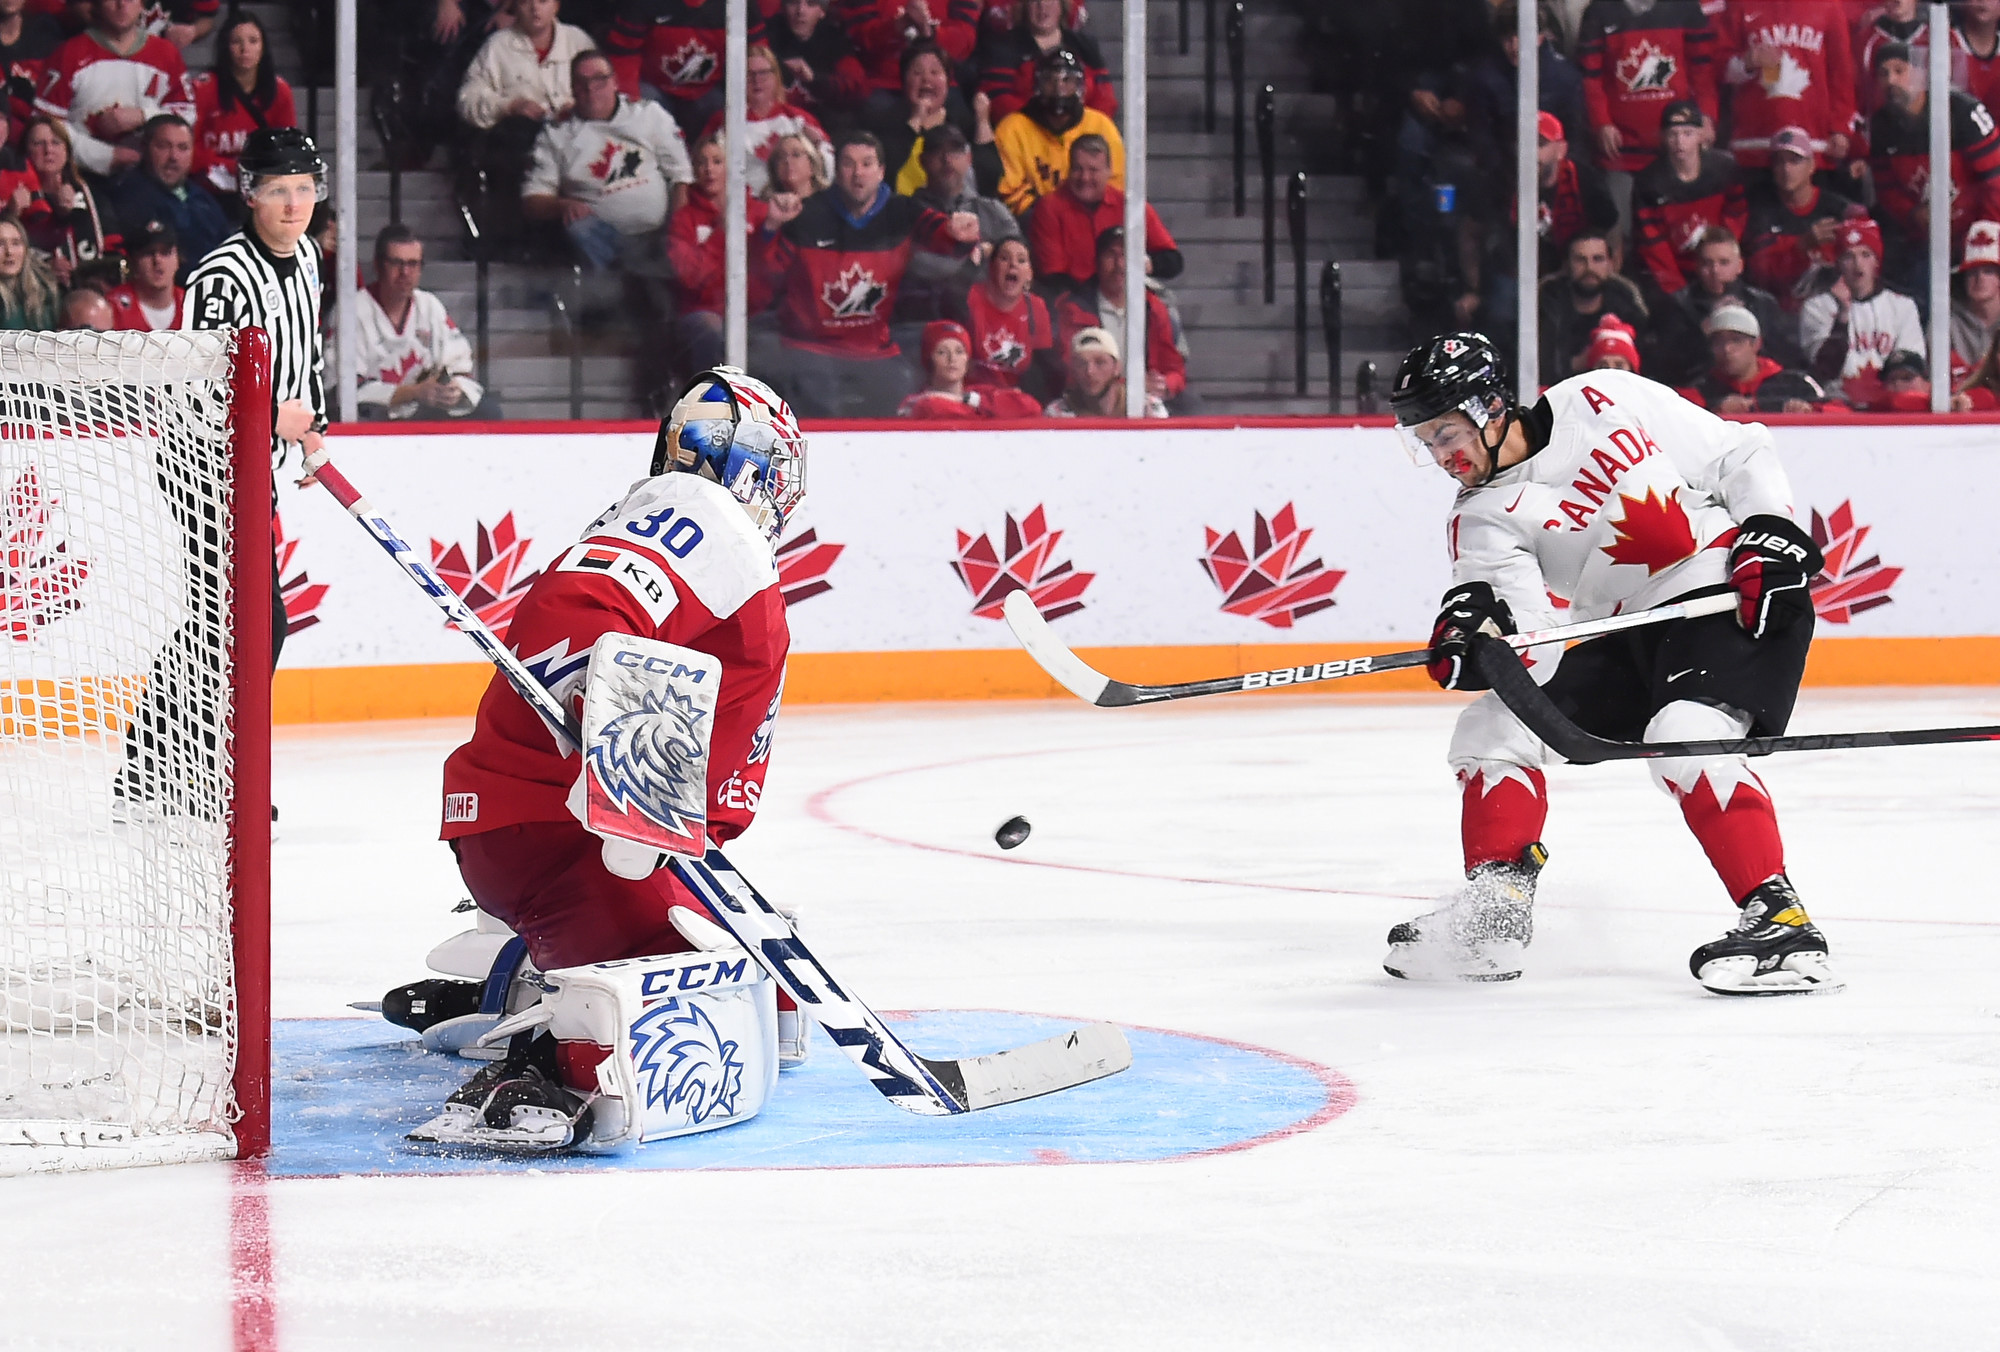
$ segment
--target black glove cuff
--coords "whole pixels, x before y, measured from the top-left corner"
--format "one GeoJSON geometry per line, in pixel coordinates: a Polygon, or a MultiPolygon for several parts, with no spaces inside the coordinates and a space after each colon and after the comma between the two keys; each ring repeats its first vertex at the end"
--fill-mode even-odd
{"type": "Polygon", "coordinates": [[[1774,514],[1754,514],[1740,523],[1738,536],[1730,551],[1731,564],[1745,554],[1756,553],[1771,561],[1796,568],[1809,577],[1816,575],[1825,567],[1823,553],[1807,531],[1788,518],[1774,514]]]}

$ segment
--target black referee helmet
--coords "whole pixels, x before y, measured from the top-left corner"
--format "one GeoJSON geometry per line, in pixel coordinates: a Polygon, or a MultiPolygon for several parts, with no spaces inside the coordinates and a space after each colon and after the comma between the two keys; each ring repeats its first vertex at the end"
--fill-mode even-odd
{"type": "Polygon", "coordinates": [[[309,174],[315,178],[316,200],[325,201],[328,195],[327,166],[311,136],[295,126],[282,128],[259,128],[247,137],[238,160],[239,188],[246,198],[250,196],[258,181],[265,178],[309,174]]]}

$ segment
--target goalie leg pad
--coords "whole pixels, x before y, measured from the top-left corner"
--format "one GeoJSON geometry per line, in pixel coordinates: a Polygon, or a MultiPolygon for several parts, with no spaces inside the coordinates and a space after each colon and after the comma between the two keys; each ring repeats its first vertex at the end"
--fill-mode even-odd
{"type": "Polygon", "coordinates": [[[778,1071],[778,1026],[774,983],[742,949],[629,959],[547,972],[547,1028],[556,1037],[565,1079],[573,1087],[595,1090],[590,1145],[597,1147],[662,1139],[716,1129],[753,1118],[769,1099],[778,1071]]]}

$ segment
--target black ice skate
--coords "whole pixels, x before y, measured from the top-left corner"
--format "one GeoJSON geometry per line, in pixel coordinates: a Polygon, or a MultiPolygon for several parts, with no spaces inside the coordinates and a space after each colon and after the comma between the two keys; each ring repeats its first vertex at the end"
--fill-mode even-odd
{"type": "Polygon", "coordinates": [[[408,1134],[407,1139],[420,1143],[474,1148],[521,1154],[545,1154],[564,1150],[589,1136],[591,1101],[561,1085],[553,1069],[553,1038],[535,1038],[532,1048],[519,1044],[527,1039],[523,1034],[504,1059],[482,1067],[448,1099],[442,1112],[408,1134]]]}
{"type": "Polygon", "coordinates": [[[420,1033],[446,1020],[480,1012],[485,983],[441,978],[431,978],[404,985],[385,993],[379,1007],[385,1020],[420,1033]]]}
{"type": "Polygon", "coordinates": [[[1548,852],[1539,842],[1526,847],[1518,861],[1482,863],[1467,872],[1467,884],[1443,908],[1394,926],[1388,934],[1390,950],[1383,967],[1390,975],[1407,980],[1497,982],[1520,977],[1525,950],[1532,940],[1534,887],[1548,852]]]}
{"type": "Polygon", "coordinates": [[[1758,996],[1839,990],[1844,984],[1829,964],[1826,940],[1810,919],[1788,879],[1782,873],[1760,885],[1743,901],[1738,924],[1722,937],[1696,949],[1690,959],[1690,971],[1705,988],[1718,994],[1758,996]]]}

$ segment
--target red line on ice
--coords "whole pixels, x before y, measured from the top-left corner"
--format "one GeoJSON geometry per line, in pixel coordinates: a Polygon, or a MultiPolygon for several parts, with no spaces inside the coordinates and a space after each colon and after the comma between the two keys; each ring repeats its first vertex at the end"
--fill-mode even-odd
{"type": "Polygon", "coordinates": [[[1431,900],[1430,896],[1253,881],[1239,878],[1209,878],[1032,859],[941,845],[889,834],[839,818],[832,809],[832,800],[847,790],[898,776],[942,769],[957,769],[990,761],[1069,753],[1082,750],[1103,751],[1123,750],[1152,743],[1132,743],[1102,746],[1052,748],[977,756],[879,771],[840,782],[815,792],[806,803],[809,816],[838,830],[886,844],[1002,864],[1128,878],[1311,894],[1417,900],[1431,900]]]}
{"type": "Polygon", "coordinates": [[[229,1237],[232,1296],[232,1352],[277,1352],[275,1285],[272,1258],[268,1179],[261,1161],[241,1161],[232,1166],[229,1237]]]}
{"type": "MultiPolygon", "coordinates": [[[[842,819],[833,811],[832,800],[849,790],[886,779],[935,770],[956,769],[991,761],[1077,752],[1124,750],[1153,743],[1129,743],[1084,747],[1063,747],[984,755],[889,769],[838,782],[812,794],[806,805],[811,818],[840,831],[885,844],[1001,864],[1138,879],[1320,895],[1426,901],[1437,901],[1442,893],[1411,894],[1264,882],[1235,878],[1212,878],[1041,860],[931,843],[898,836],[842,819]]],[[[1823,909],[1821,918],[1847,923],[1980,928],[1996,927],[1996,921],[1846,915],[1823,909]]],[[[1642,906],[1619,907],[1625,914],[1708,915],[1713,908],[1677,908],[1642,906]]],[[[1599,909],[1585,904],[1539,900],[1537,904],[1543,910],[1599,909]]]]}

